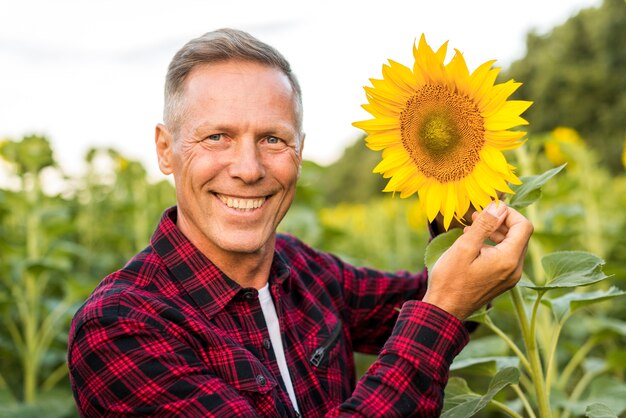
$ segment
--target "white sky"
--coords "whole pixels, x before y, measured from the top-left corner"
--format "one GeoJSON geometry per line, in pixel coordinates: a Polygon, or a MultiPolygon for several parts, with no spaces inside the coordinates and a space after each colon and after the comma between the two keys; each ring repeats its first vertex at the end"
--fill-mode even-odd
{"type": "Polygon", "coordinates": [[[359,106],[365,99],[362,87],[371,78],[381,78],[381,65],[390,58],[412,67],[412,43],[423,31],[430,45],[437,48],[446,40],[450,40],[449,49],[456,48],[463,52],[471,70],[488,59],[498,59],[497,65],[504,67],[525,54],[525,35],[532,28],[542,33],[563,22],[582,8],[599,6],[601,0],[528,0],[521,2],[498,0],[409,0],[267,0],[172,0],[0,0],[0,136],[15,139],[30,133],[46,134],[51,140],[58,160],[67,172],[80,172],[84,153],[89,146],[112,146],[131,158],[143,160],[150,173],[158,174],[153,147],[154,124],[161,121],[163,80],[169,60],[187,40],[223,26],[245,30],[279,49],[290,61],[303,86],[306,140],[304,157],[325,165],[339,157],[344,147],[353,142],[360,131],[350,125],[354,121],[370,118],[359,106]]]}

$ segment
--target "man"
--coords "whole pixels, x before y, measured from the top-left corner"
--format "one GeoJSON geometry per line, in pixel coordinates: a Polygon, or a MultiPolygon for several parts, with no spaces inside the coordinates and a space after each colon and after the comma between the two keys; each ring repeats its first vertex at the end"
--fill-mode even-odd
{"type": "Polygon", "coordinates": [[[245,33],[233,30],[218,30],[191,41],[174,56],[166,77],[164,123],[156,126],[156,146],[160,170],[175,177],[177,206],[166,210],[148,246],[121,269],[103,280],[74,318],[69,339],[68,359],[74,397],[83,416],[353,416],[438,416],[450,363],[469,340],[462,320],[491,299],[514,285],[520,278],[524,253],[533,226],[519,214],[501,203],[473,216],[474,222],[435,266],[426,289],[426,274],[392,274],[350,266],[334,256],[311,249],[294,237],[277,235],[275,230],[292,202],[300,169],[303,145],[301,92],[288,63],[278,52],[245,33]],[[354,381],[353,350],[380,354],[377,360],[358,383],[354,381]],[[494,248],[483,245],[487,237],[498,243],[494,248]]]}

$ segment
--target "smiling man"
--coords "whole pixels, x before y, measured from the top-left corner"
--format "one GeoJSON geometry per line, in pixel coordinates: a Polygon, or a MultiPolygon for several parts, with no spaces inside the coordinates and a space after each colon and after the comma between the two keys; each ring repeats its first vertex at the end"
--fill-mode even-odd
{"type": "Polygon", "coordinates": [[[473,216],[473,223],[430,272],[429,287],[425,272],[396,274],[351,266],[334,255],[314,250],[294,237],[275,233],[292,202],[300,169],[303,145],[301,92],[287,61],[276,50],[241,31],[226,29],[211,32],[189,42],[174,56],[166,76],[164,122],[156,127],[155,139],[160,171],[175,178],[177,206],[166,210],[148,246],[121,269],[104,278],[73,319],[69,340],[68,360],[73,391],[81,416],[307,416],[439,416],[450,363],[469,340],[462,320],[490,300],[516,284],[521,275],[523,256],[533,227],[520,214],[501,203],[473,216]],[[378,359],[357,383],[355,379],[353,352],[378,353],[378,359]],[[483,244],[489,237],[496,246],[483,244]]]}

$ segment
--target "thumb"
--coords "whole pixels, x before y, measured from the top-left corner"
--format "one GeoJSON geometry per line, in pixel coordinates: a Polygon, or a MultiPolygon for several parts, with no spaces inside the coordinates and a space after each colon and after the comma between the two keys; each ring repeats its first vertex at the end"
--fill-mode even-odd
{"type": "Polygon", "coordinates": [[[485,240],[500,227],[508,213],[506,204],[501,201],[496,202],[492,202],[480,213],[476,217],[472,224],[464,229],[464,234],[459,238],[466,245],[472,249],[475,256],[478,254],[483,245],[485,240]]]}

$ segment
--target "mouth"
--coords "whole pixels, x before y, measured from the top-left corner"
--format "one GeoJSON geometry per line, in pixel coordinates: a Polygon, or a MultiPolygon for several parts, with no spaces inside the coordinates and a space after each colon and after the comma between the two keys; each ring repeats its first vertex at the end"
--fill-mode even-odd
{"type": "Polygon", "coordinates": [[[248,198],[234,196],[230,196],[216,193],[216,195],[227,207],[239,210],[250,211],[256,209],[260,207],[264,204],[267,199],[267,196],[260,197],[248,198]]]}

